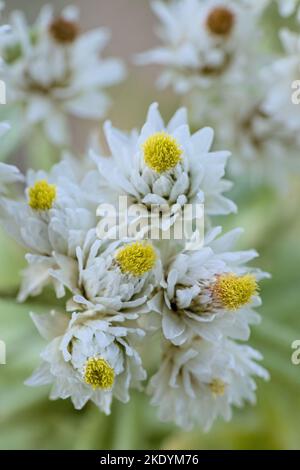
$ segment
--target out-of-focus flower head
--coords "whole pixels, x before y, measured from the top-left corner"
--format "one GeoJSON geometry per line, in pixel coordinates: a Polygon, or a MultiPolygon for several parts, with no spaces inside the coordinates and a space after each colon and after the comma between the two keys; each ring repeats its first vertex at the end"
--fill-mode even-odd
{"type": "Polygon", "coordinates": [[[179,426],[190,429],[195,425],[202,426],[205,431],[209,430],[215,419],[221,416],[228,422],[232,416],[232,406],[241,407],[247,401],[254,404],[256,400],[255,395],[256,385],[253,377],[257,376],[268,380],[268,373],[254,361],[263,359],[258,352],[247,346],[237,344],[230,340],[224,339],[215,344],[198,337],[181,348],[170,344],[165,345],[163,352],[163,359],[158,371],[151,379],[147,392],[152,396],[151,403],[158,408],[158,413],[161,420],[166,421],[173,421],[179,426]]]}
{"type": "Polygon", "coordinates": [[[294,133],[298,133],[300,128],[299,107],[292,102],[292,85],[300,76],[300,35],[287,29],[280,30],[280,37],[284,52],[284,54],[272,63],[265,71],[265,79],[268,85],[267,91],[263,101],[262,108],[267,114],[271,115],[275,122],[294,133]]]}
{"type": "Polygon", "coordinates": [[[82,33],[79,24],[79,10],[73,6],[67,7],[57,17],[50,5],[46,5],[41,11],[35,23],[29,26],[23,13],[19,11],[12,12],[10,22],[12,29],[12,34],[0,36],[0,49],[3,60],[3,78],[7,84],[8,102],[22,107],[24,125],[29,127],[42,124],[47,136],[54,144],[62,146],[68,143],[69,139],[66,116],[70,115],[85,119],[99,119],[105,116],[110,101],[104,89],[122,80],[124,76],[124,67],[120,59],[102,58],[101,53],[108,41],[110,35],[107,29],[102,28],[82,33]]]}
{"type": "Polygon", "coordinates": [[[279,10],[280,14],[284,17],[288,17],[292,15],[293,15],[296,11],[298,20],[300,20],[300,4],[299,0],[277,0],[279,6],[279,10]]]}
{"type": "Polygon", "coordinates": [[[198,124],[204,122],[208,123],[219,130],[216,136],[216,145],[232,149],[233,155],[229,162],[229,175],[234,178],[246,176],[254,187],[263,184],[267,184],[281,191],[287,187],[289,175],[299,167],[297,156],[299,152],[300,142],[298,133],[294,131],[293,127],[297,127],[298,117],[296,117],[298,106],[293,105],[291,100],[292,92],[292,75],[284,72],[281,79],[276,71],[276,60],[274,65],[265,67],[258,73],[256,81],[236,87],[227,86],[220,90],[212,88],[205,93],[196,92],[187,97],[187,104],[193,122],[198,124]],[[270,98],[274,99],[274,103],[280,102],[282,106],[278,106],[278,111],[272,110],[270,105],[270,98]],[[285,149],[289,148],[288,155],[285,149]],[[226,114],[226,119],[222,118],[226,114]]]}
{"type": "Polygon", "coordinates": [[[240,74],[254,59],[254,54],[257,37],[257,24],[258,12],[254,2],[211,0],[174,0],[168,3],[157,1],[152,2],[153,9],[162,23],[159,33],[163,46],[137,56],[137,62],[141,64],[157,63],[164,67],[164,71],[159,81],[160,86],[172,85],[176,92],[185,93],[195,88],[206,88],[221,78],[226,82],[231,82],[239,79],[240,74]]]}
{"type": "MultiPolygon", "coordinates": [[[[293,104],[291,98],[292,92],[291,85],[299,77],[299,40],[297,34],[284,30],[281,35],[285,56],[278,59],[278,54],[272,54],[263,40],[263,15],[270,2],[235,1],[209,0],[172,0],[165,3],[158,1],[153,2],[153,8],[162,23],[158,33],[164,45],[156,49],[139,55],[138,64],[159,63],[164,70],[160,80],[161,86],[172,85],[175,91],[184,95],[183,101],[190,111],[192,125],[199,127],[205,123],[217,129],[216,145],[221,148],[230,148],[234,154],[229,163],[229,173],[234,177],[246,175],[253,186],[267,183],[282,192],[287,186],[288,176],[299,167],[297,156],[299,152],[300,141],[297,131],[299,127],[298,107],[293,104]],[[289,147],[288,156],[285,149],[289,147]]],[[[291,13],[298,2],[284,2],[286,15],[291,13]]]]}

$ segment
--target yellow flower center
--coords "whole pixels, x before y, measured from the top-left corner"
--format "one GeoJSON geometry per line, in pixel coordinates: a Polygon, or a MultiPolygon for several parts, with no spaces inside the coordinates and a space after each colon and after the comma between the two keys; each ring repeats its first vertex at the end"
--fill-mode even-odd
{"type": "Polygon", "coordinates": [[[209,15],[207,19],[207,26],[210,32],[216,35],[221,36],[225,36],[231,33],[235,21],[235,17],[233,12],[227,8],[222,6],[219,6],[212,10],[209,15]]]}
{"type": "Polygon", "coordinates": [[[151,136],[145,141],[143,145],[144,159],[146,165],[150,168],[158,173],[162,173],[170,170],[174,168],[181,160],[182,150],[176,139],[171,136],[165,132],[157,132],[151,136]]]}
{"type": "Polygon", "coordinates": [[[29,206],[34,210],[38,210],[45,211],[51,209],[54,201],[56,198],[56,185],[50,184],[45,180],[40,180],[35,183],[29,190],[29,206]]]}
{"type": "Polygon", "coordinates": [[[247,274],[242,276],[238,276],[234,274],[224,274],[219,277],[216,283],[213,288],[213,292],[215,297],[219,300],[224,307],[229,310],[236,310],[245,305],[251,300],[252,296],[256,294],[258,290],[258,286],[257,282],[255,278],[252,274],[247,274]]]}
{"type": "Polygon", "coordinates": [[[146,244],[139,242],[135,242],[126,246],[118,251],[115,258],[120,267],[121,271],[124,273],[131,274],[137,277],[141,276],[152,270],[155,264],[156,260],[156,254],[154,249],[151,244],[146,244]]]}
{"type": "Polygon", "coordinates": [[[216,378],[212,380],[212,381],[209,385],[210,389],[214,396],[223,396],[225,392],[226,386],[226,385],[221,379],[217,378],[216,378]]]}
{"type": "Polygon", "coordinates": [[[112,388],[114,381],[115,374],[113,369],[108,363],[108,362],[101,358],[90,358],[87,362],[85,368],[85,374],[84,378],[86,383],[91,386],[95,389],[99,389],[108,390],[112,388]]]}

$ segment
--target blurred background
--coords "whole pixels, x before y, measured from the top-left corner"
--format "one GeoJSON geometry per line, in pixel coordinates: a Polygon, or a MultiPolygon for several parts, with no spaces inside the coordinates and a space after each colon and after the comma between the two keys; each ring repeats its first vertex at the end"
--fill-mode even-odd
{"type": "MultiPolygon", "coordinates": [[[[246,229],[240,247],[257,249],[261,253],[256,265],[272,274],[272,279],[262,284],[263,306],[260,310],[263,320],[261,325],[254,328],[250,343],[264,354],[264,366],[271,371],[271,381],[267,383],[258,382],[257,407],[247,406],[241,410],[235,410],[231,423],[217,422],[207,435],[197,429],[187,433],[172,425],[160,423],[144,395],[135,392],[128,406],[115,402],[111,416],[105,417],[91,403],[81,411],[75,411],[69,401],[48,401],[48,387],[32,389],[22,384],[39,362],[39,353],[44,344],[36,332],[28,314],[31,310],[42,313],[58,304],[50,290],[24,304],[16,304],[15,297],[20,280],[19,273],[25,264],[23,251],[0,231],[0,339],[7,343],[7,365],[0,365],[0,449],[146,449],[151,448],[174,449],[300,449],[300,367],[291,364],[291,343],[300,337],[300,219],[299,207],[300,185],[297,177],[291,178],[289,191],[280,196],[270,188],[262,187],[254,189],[242,178],[236,182],[231,195],[239,205],[239,214],[219,220],[226,230],[240,225],[246,229]]],[[[81,7],[82,30],[107,25],[112,31],[112,40],[104,53],[122,58],[126,61],[129,72],[126,82],[108,90],[113,102],[109,117],[117,127],[128,130],[143,123],[148,106],[152,101],[158,101],[163,115],[167,120],[179,105],[179,98],[168,91],[158,92],[154,84],[159,71],[154,67],[134,67],[131,62],[132,54],[149,49],[158,43],[154,33],[155,19],[150,9],[148,0],[79,0],[72,2],[81,7]]],[[[30,163],[24,148],[20,147],[9,157],[9,161],[25,168],[29,165],[37,167],[49,165],[42,148],[35,148],[30,163]]],[[[25,10],[29,21],[34,20],[44,2],[40,0],[8,0],[5,12],[18,8],[25,10]]],[[[74,123],[74,147],[78,154],[83,153],[91,124],[74,123]]],[[[266,19],[269,24],[280,21],[273,9],[266,19]]],[[[59,10],[70,2],[56,0],[51,2],[59,10]]],[[[154,345],[152,363],[158,360],[154,345]]],[[[152,356],[148,348],[146,356],[152,356]]],[[[5,116],[3,106],[0,113],[5,116]]]]}

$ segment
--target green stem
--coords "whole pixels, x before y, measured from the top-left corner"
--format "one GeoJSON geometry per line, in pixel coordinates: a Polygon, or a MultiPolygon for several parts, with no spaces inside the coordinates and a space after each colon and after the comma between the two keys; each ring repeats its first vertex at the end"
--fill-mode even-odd
{"type": "Polygon", "coordinates": [[[135,399],[132,398],[128,404],[122,404],[116,401],[114,408],[114,432],[113,436],[112,449],[128,450],[132,450],[136,449],[141,438],[141,429],[139,429],[138,420],[138,411],[136,408],[137,401],[137,397],[134,397],[135,399]]]}

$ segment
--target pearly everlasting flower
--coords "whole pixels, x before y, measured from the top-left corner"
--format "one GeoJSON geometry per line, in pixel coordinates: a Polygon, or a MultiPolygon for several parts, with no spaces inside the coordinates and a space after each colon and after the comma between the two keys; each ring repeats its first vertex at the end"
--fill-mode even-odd
{"type": "Polygon", "coordinates": [[[158,33],[164,45],[153,50],[140,54],[137,58],[137,62],[141,64],[155,63],[164,66],[164,71],[159,81],[160,86],[172,85],[177,93],[186,93],[195,88],[207,88],[222,77],[229,83],[237,81],[240,73],[251,64],[257,32],[256,27],[259,10],[254,2],[211,0],[174,0],[168,3],[157,1],[152,2],[153,10],[162,23],[158,33]]]}
{"type": "Polygon", "coordinates": [[[227,214],[236,210],[236,205],[222,194],[232,186],[224,178],[225,166],[230,153],[225,151],[210,152],[213,139],[213,131],[209,128],[204,128],[191,135],[187,122],[186,109],[180,109],[166,127],[158,110],[157,103],[150,106],[146,122],[138,135],[135,131],[129,136],[113,128],[109,122],[105,123],[104,130],[111,153],[111,158],[100,157],[91,150],[91,154],[98,167],[99,172],[106,184],[103,189],[103,195],[105,202],[116,204],[119,195],[126,196],[130,204],[140,205],[141,213],[140,220],[147,218],[147,214],[153,207],[163,212],[169,211],[165,227],[172,225],[181,214],[185,204],[205,204],[206,215],[214,215],[227,214]]]}
{"type": "Polygon", "coordinates": [[[51,270],[50,275],[73,293],[73,298],[67,303],[67,309],[73,311],[74,309],[100,313],[105,317],[113,315],[117,312],[127,319],[137,319],[140,314],[148,311],[147,302],[154,289],[158,285],[161,278],[161,268],[158,254],[151,243],[132,240],[104,241],[97,238],[95,230],[90,230],[82,246],[78,246],[76,252],[76,258],[73,262],[60,255],[56,257],[57,269],[51,270]]]}
{"type": "MultiPolygon", "coordinates": [[[[45,316],[31,315],[42,335],[50,342],[41,355],[43,362],[34,374],[26,381],[26,385],[35,386],[52,384],[50,399],[71,398],[75,408],[80,410],[90,399],[104,414],[109,414],[112,401],[115,398],[125,403],[129,401],[129,388],[141,388],[141,383],[147,376],[142,366],[140,356],[134,348],[133,344],[138,338],[143,336],[143,331],[139,329],[120,326],[111,326],[110,322],[91,316],[87,312],[83,314],[74,313],[71,320],[68,324],[66,315],[52,313],[45,316]]],[[[122,322],[123,318],[119,316],[111,319],[122,322]]]]}
{"type": "Polygon", "coordinates": [[[218,227],[208,233],[204,246],[197,251],[182,251],[171,260],[165,270],[165,279],[161,282],[162,290],[155,295],[149,302],[150,308],[161,316],[161,326],[164,337],[175,345],[184,345],[196,335],[206,340],[218,342],[225,336],[240,340],[248,340],[250,334],[249,325],[259,323],[259,315],[252,309],[261,303],[258,294],[258,281],[266,275],[245,265],[258,254],[253,250],[245,251],[231,251],[241,231],[236,229],[218,238],[222,228],[218,227]]]}
{"type": "Polygon", "coordinates": [[[10,103],[18,105],[22,108],[25,124],[30,128],[41,123],[50,141],[57,145],[65,145],[68,141],[68,131],[65,116],[70,115],[85,119],[99,119],[105,115],[109,102],[105,89],[121,80],[124,75],[124,69],[122,63],[116,59],[104,59],[99,56],[109,39],[109,32],[105,29],[97,29],[80,35],[79,18],[79,13],[76,7],[68,7],[63,10],[60,16],[56,17],[51,6],[47,5],[42,9],[36,22],[33,26],[29,26],[22,12],[14,11],[11,16],[12,34],[0,37],[0,51],[4,61],[3,70],[3,75],[8,87],[8,99],[10,103]]]}
{"type": "MultiPolygon", "coordinates": [[[[82,244],[88,231],[97,225],[96,211],[99,195],[95,172],[92,168],[78,162],[67,155],[62,161],[53,167],[49,174],[43,171],[28,171],[25,180],[25,190],[17,199],[5,197],[0,200],[0,217],[3,225],[11,236],[27,249],[29,253],[25,256],[30,266],[24,271],[24,282],[21,288],[19,299],[23,300],[29,295],[36,295],[40,293],[43,286],[50,281],[49,270],[57,266],[56,258],[63,257],[66,263],[72,263],[72,259],[76,259],[76,248],[82,244]],[[91,184],[95,190],[92,194],[89,190],[91,184]]],[[[64,295],[64,287],[53,278],[56,293],[60,297],[64,295]]],[[[9,167],[12,174],[16,171],[14,167],[9,167]]]]}
{"type": "Polygon", "coordinates": [[[255,403],[255,393],[256,387],[254,376],[268,379],[268,373],[254,361],[263,359],[258,352],[247,346],[237,344],[230,340],[224,339],[216,344],[200,338],[197,338],[183,347],[177,347],[168,343],[164,349],[162,362],[158,371],[151,379],[148,389],[148,393],[152,396],[151,403],[158,408],[159,417],[164,421],[174,421],[179,426],[190,429],[195,425],[199,425],[208,431],[216,418],[221,417],[227,421],[231,419],[233,406],[241,407],[246,402],[255,403]]]}

